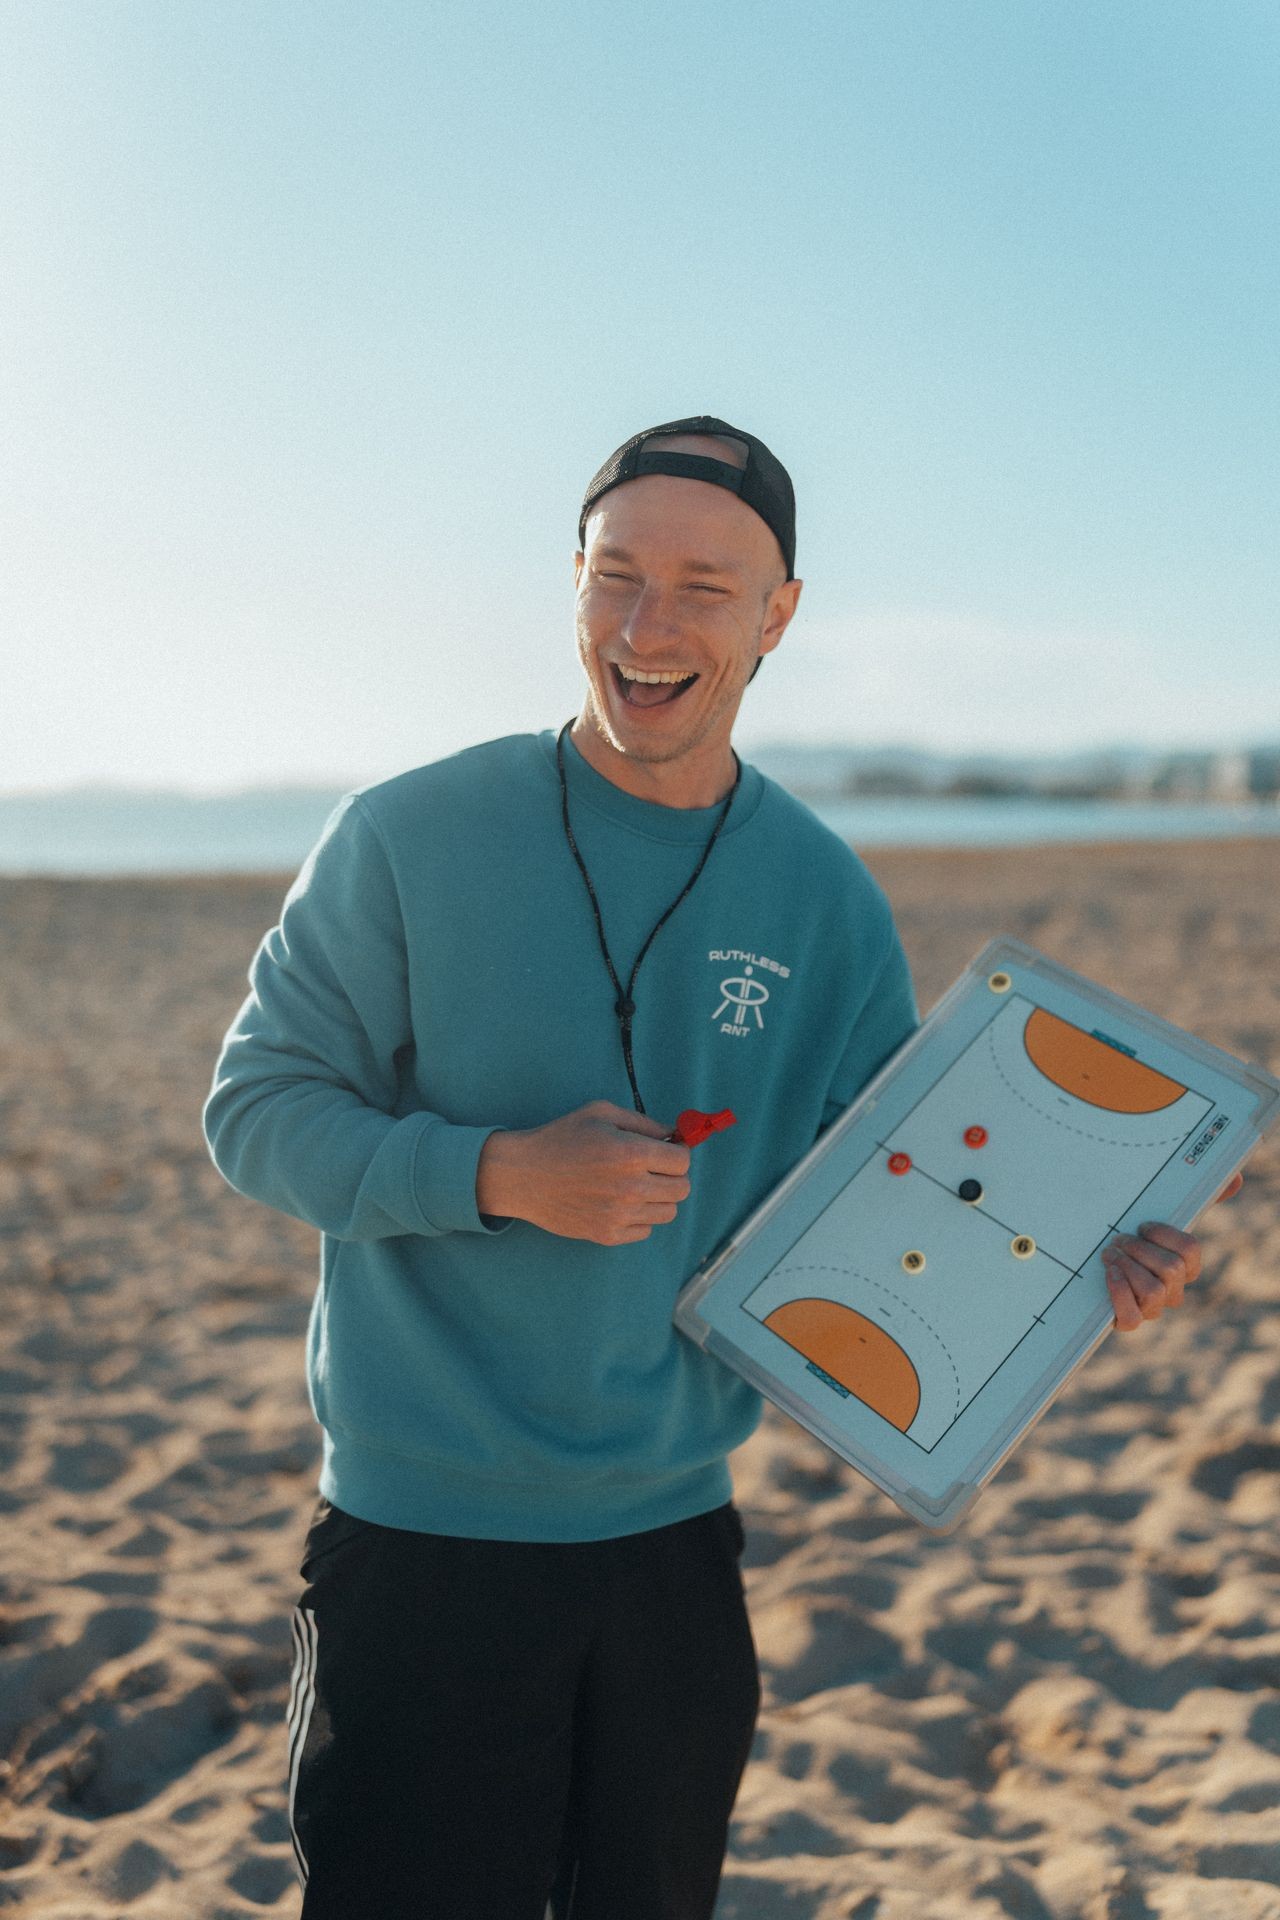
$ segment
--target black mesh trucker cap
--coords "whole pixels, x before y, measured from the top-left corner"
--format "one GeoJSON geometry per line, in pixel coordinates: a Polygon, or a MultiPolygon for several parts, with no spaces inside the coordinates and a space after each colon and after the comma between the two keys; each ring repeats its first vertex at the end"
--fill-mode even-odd
{"type": "Polygon", "coordinates": [[[579,547],[583,546],[586,520],[591,508],[604,493],[625,482],[654,473],[702,480],[731,490],[764,520],[778,540],[787,568],[786,579],[794,578],[795,540],[795,500],[792,482],[785,468],[760,439],[713,416],[698,416],[657,425],[637,434],[616,450],[592,478],[584,497],[578,528],[579,547]],[[744,467],[685,452],[645,448],[655,436],[692,434],[725,436],[741,443],[746,458],[744,467]]]}

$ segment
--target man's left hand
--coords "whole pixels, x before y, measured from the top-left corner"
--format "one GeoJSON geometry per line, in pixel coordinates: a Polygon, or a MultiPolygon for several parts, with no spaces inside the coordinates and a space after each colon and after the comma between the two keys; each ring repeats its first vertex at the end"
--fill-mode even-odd
{"type": "MultiPolygon", "coordinates": [[[[1192,1236],[1166,1223],[1142,1222],[1138,1235],[1121,1234],[1102,1252],[1108,1287],[1115,1311],[1115,1324],[1120,1331],[1133,1331],[1145,1321],[1156,1320],[1166,1308],[1183,1305],[1184,1288],[1200,1276],[1202,1257],[1200,1243],[1192,1236]]],[[[1243,1186],[1243,1173],[1237,1172],[1213,1204],[1232,1198],[1243,1186]]]]}

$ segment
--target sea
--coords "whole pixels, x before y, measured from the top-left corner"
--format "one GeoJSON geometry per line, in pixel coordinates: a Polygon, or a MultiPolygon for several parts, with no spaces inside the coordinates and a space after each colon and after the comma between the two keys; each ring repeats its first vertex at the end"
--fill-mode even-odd
{"type": "MultiPolygon", "coordinates": [[[[168,875],[203,873],[297,873],[342,790],[293,788],[208,796],[87,787],[52,793],[0,796],[0,874],[57,876],[168,875]]],[[[1056,843],[1280,836],[1280,806],[1273,802],[1207,803],[1066,799],[870,797],[808,800],[818,816],[855,847],[995,847],[1056,843]]]]}

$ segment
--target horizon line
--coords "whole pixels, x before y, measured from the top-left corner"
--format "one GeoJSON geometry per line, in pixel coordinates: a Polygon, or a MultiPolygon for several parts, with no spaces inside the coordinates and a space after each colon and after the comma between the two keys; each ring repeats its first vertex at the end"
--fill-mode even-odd
{"type": "MultiPolygon", "coordinates": [[[[916,754],[946,761],[973,759],[1019,761],[1113,754],[1136,754],[1157,759],[1185,754],[1206,755],[1280,752],[1280,736],[1245,741],[1179,743],[1152,747],[1126,739],[1069,747],[1041,747],[1012,752],[1008,747],[937,747],[904,740],[867,741],[845,738],[795,740],[784,738],[761,739],[743,749],[747,752],[916,754]]],[[[356,780],[303,774],[285,779],[255,778],[229,786],[208,787],[168,783],[140,785],[114,778],[86,778],[46,787],[0,788],[0,801],[49,799],[100,794],[204,800],[222,800],[267,793],[347,792],[397,775],[393,772],[356,780]]],[[[425,760],[396,771],[434,763],[425,760]]]]}

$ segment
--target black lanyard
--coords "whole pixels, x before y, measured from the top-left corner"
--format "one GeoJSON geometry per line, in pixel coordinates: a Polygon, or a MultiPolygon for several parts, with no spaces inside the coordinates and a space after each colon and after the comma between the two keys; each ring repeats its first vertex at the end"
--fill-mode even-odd
{"type": "Polygon", "coordinates": [[[679,895],[664,911],[645,940],[634,963],[624,992],[607,945],[599,903],[586,866],[575,840],[569,818],[568,795],[563,756],[563,739],[574,722],[570,719],[562,728],[557,738],[557,763],[561,788],[563,825],[570,849],[583,876],[594,913],[600,946],[616,995],[614,1010],[618,1019],[624,1058],[637,1112],[645,1113],[634,1071],[631,1034],[636,1007],[632,993],[640,966],[657,933],[689,893],[700,874],[726,819],[740,780],[741,766],[735,754],[735,778],[695,869],[679,895]]]}

